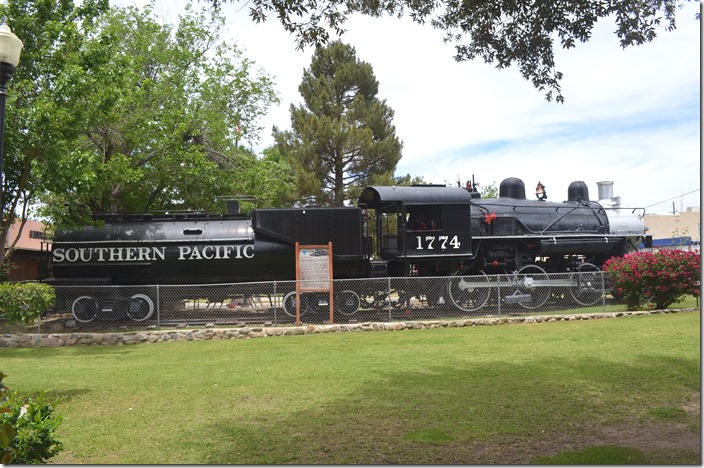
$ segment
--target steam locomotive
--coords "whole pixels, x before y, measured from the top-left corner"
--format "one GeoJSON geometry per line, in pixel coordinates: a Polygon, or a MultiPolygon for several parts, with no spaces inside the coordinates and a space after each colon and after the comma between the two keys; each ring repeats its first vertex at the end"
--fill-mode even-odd
{"type": "MultiPolygon", "coordinates": [[[[536,283],[550,281],[547,273],[564,272],[596,273],[608,258],[625,254],[650,241],[640,212],[620,207],[620,200],[611,196],[608,185],[599,202],[590,201],[587,185],[582,181],[571,182],[565,203],[547,202],[543,185],[538,183],[537,200],[527,200],[523,181],[515,177],[501,181],[498,198],[481,198],[475,183],[460,187],[430,185],[418,186],[368,186],[362,191],[356,207],[308,207],[281,209],[254,209],[249,215],[228,209],[228,214],[183,213],[140,215],[108,215],[100,217],[101,225],[57,232],[52,244],[50,275],[45,281],[56,286],[80,286],[71,299],[73,315],[85,322],[117,298],[96,297],[94,285],[120,285],[128,316],[141,321],[151,316],[155,308],[154,297],[139,287],[154,285],[244,283],[296,280],[295,245],[333,244],[332,270],[335,279],[406,277],[451,278],[441,286],[424,291],[429,303],[446,304],[461,310],[475,310],[485,304],[489,296],[487,275],[510,273],[522,292],[536,283]]],[[[373,301],[374,292],[347,290],[341,301],[350,315],[366,300],[373,301]]],[[[576,291],[573,296],[577,302],[589,282],[578,279],[554,284],[576,291]]],[[[287,313],[295,311],[295,291],[285,291],[284,306],[287,313]]]]}

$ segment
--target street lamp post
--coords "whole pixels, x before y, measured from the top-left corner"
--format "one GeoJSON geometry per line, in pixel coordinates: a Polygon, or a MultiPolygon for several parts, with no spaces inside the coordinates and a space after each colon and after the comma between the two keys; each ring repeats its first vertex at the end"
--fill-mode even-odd
{"type": "Polygon", "coordinates": [[[0,215],[4,214],[2,197],[3,193],[4,181],[3,163],[4,157],[4,139],[5,113],[7,93],[7,85],[14,74],[15,69],[19,62],[20,55],[23,45],[22,41],[12,32],[7,23],[7,17],[3,17],[0,27],[0,215]]]}

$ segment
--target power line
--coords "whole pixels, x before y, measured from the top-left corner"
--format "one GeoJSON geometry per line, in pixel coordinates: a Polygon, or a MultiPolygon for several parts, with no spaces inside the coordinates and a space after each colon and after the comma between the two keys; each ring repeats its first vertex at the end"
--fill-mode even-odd
{"type": "Polygon", "coordinates": [[[695,190],[673,197],[669,198],[657,203],[644,207],[645,208],[649,208],[678,198],[697,192],[701,190],[699,189],[695,189],[695,190]]]}

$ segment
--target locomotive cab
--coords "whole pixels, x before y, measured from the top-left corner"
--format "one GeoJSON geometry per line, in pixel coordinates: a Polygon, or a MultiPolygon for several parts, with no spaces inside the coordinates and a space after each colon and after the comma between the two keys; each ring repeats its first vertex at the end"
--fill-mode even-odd
{"type": "Polygon", "coordinates": [[[377,258],[372,265],[372,271],[379,275],[402,276],[416,275],[425,276],[449,275],[473,258],[471,230],[470,201],[473,197],[467,190],[454,187],[429,185],[406,187],[366,187],[359,199],[359,205],[373,211],[372,217],[374,228],[373,254],[377,258]]]}

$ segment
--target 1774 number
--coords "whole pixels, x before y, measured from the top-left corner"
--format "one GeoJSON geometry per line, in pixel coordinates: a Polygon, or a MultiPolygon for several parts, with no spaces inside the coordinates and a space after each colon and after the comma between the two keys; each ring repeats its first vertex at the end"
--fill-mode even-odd
{"type": "Polygon", "coordinates": [[[461,244],[457,235],[452,237],[443,235],[441,236],[416,236],[417,242],[416,250],[435,250],[437,245],[440,250],[455,249],[460,249],[461,244]]]}

